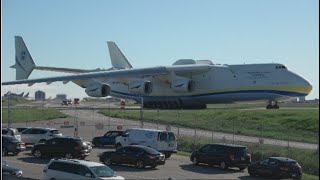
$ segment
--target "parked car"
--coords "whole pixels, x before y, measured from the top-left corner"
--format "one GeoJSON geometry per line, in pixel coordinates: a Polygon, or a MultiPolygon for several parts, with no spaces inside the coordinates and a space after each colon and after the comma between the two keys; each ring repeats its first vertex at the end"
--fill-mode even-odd
{"type": "Polygon", "coordinates": [[[25,150],[26,148],[25,143],[11,136],[7,135],[2,135],[2,154],[3,156],[8,155],[9,152],[11,152],[15,155],[16,155],[20,152],[25,150]]]}
{"type": "Polygon", "coordinates": [[[12,136],[17,139],[21,141],[21,136],[19,132],[16,128],[2,128],[2,135],[8,135],[12,136]]]}
{"type": "Polygon", "coordinates": [[[270,157],[270,158],[260,161],[249,164],[248,168],[248,172],[250,176],[254,176],[256,175],[269,177],[278,178],[290,178],[301,179],[302,175],[302,169],[298,162],[295,160],[285,157],[270,157]]]}
{"type": "Polygon", "coordinates": [[[116,137],[121,136],[123,133],[123,131],[108,131],[104,136],[100,136],[96,137],[93,138],[92,143],[95,146],[111,145],[115,145],[115,143],[116,137]]]}
{"type": "Polygon", "coordinates": [[[190,159],[193,163],[195,165],[199,165],[197,164],[202,163],[212,165],[219,165],[221,169],[226,169],[229,167],[236,167],[240,169],[241,170],[245,169],[251,161],[251,154],[250,154],[248,149],[244,146],[231,144],[207,144],[191,154],[190,159]]]}
{"type": "Polygon", "coordinates": [[[132,145],[124,147],[123,147],[114,151],[107,151],[101,154],[99,157],[100,162],[102,162],[107,165],[111,165],[112,163],[121,164],[129,164],[134,165],[138,168],[143,168],[146,166],[150,166],[154,168],[159,165],[164,165],[165,163],[165,155],[154,149],[145,146],[139,145],[132,145]]]}
{"type": "Polygon", "coordinates": [[[9,177],[15,176],[16,177],[21,177],[23,173],[22,170],[19,169],[7,163],[6,161],[2,160],[2,178],[5,179],[9,179],[9,177]],[[8,178],[6,178],[7,176],[8,178]]]}
{"type": "Polygon", "coordinates": [[[41,158],[46,156],[49,157],[63,157],[71,159],[74,158],[78,158],[83,159],[91,153],[92,147],[87,142],[80,138],[68,137],[56,137],[41,143],[35,144],[32,149],[31,152],[36,158],[41,158]]]}
{"type": "Polygon", "coordinates": [[[82,160],[68,159],[51,159],[48,164],[44,167],[43,172],[43,176],[41,179],[47,180],[58,179],[93,179],[107,179],[124,180],[124,178],[120,176],[110,168],[100,163],[82,160]]]}
{"type": "Polygon", "coordinates": [[[177,143],[176,138],[173,132],[162,130],[150,129],[134,128],[130,128],[132,129],[128,129],[120,136],[116,137],[116,149],[130,145],[142,145],[150,147],[160,152],[164,153],[166,158],[170,157],[172,153],[176,153],[177,151],[177,143]]]}
{"type": "Polygon", "coordinates": [[[56,129],[52,128],[51,128],[33,127],[32,128],[28,128],[21,132],[21,140],[27,144],[35,144],[39,142],[43,142],[54,137],[58,137],[63,135],[56,129]]]}

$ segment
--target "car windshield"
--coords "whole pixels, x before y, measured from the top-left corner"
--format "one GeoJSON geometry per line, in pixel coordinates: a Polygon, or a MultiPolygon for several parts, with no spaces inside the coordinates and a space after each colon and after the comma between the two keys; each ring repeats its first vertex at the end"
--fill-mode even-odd
{"type": "Polygon", "coordinates": [[[106,166],[93,166],[89,168],[99,177],[112,177],[116,176],[116,174],[113,170],[106,166]]]}
{"type": "Polygon", "coordinates": [[[145,147],[143,148],[147,153],[152,154],[159,154],[159,152],[153,149],[148,147],[145,147]]]}
{"type": "Polygon", "coordinates": [[[59,134],[59,131],[57,130],[51,130],[50,133],[55,134],[59,134]]]}

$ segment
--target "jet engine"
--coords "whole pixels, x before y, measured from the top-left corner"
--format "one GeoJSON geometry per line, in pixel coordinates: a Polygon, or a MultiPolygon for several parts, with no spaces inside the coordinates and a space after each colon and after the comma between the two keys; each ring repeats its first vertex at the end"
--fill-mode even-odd
{"type": "Polygon", "coordinates": [[[150,94],[152,92],[153,88],[153,86],[151,82],[150,81],[138,80],[136,81],[132,81],[134,82],[129,83],[129,90],[131,93],[140,94],[150,94]]]}
{"type": "Polygon", "coordinates": [[[174,80],[171,85],[171,89],[172,88],[174,92],[181,93],[185,93],[192,92],[194,90],[195,86],[195,82],[193,80],[187,79],[179,79],[181,78],[174,80]]]}
{"type": "Polygon", "coordinates": [[[86,92],[88,96],[95,97],[105,97],[109,95],[110,93],[110,86],[107,84],[105,84],[96,82],[94,83],[93,83],[86,87],[85,92],[86,92]]]}

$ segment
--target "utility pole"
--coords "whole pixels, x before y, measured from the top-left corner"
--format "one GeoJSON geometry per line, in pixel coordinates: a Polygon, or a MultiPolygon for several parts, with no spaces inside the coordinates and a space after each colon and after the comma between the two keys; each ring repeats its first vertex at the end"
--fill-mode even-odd
{"type": "Polygon", "coordinates": [[[12,127],[11,126],[11,122],[10,113],[11,113],[10,106],[10,101],[11,93],[9,90],[8,95],[8,128],[12,127]]]}
{"type": "Polygon", "coordinates": [[[142,95],[141,97],[141,101],[140,114],[141,123],[141,127],[142,129],[144,125],[143,118],[144,114],[143,113],[144,103],[142,95]]]}

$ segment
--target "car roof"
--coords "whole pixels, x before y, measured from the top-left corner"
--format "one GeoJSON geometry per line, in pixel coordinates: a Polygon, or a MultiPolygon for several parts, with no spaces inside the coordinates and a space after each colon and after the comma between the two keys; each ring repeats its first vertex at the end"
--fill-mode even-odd
{"type": "Polygon", "coordinates": [[[156,129],[152,129],[138,128],[129,128],[131,129],[126,129],[130,131],[133,130],[147,131],[158,132],[170,132],[172,131],[160,130],[156,129]]]}
{"type": "Polygon", "coordinates": [[[66,159],[62,158],[60,159],[52,159],[52,162],[62,162],[76,164],[80,164],[85,165],[90,167],[95,166],[105,166],[105,165],[100,163],[86,160],[72,159],[66,159]]]}
{"type": "Polygon", "coordinates": [[[296,160],[290,158],[284,157],[271,157],[268,159],[275,159],[282,162],[296,162],[296,160]]]}
{"type": "Polygon", "coordinates": [[[246,148],[246,146],[234,144],[218,143],[213,143],[215,144],[209,144],[212,145],[217,145],[229,147],[237,147],[246,148]]]}

